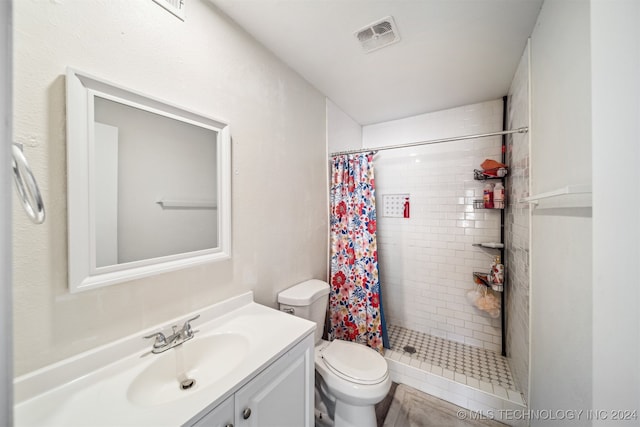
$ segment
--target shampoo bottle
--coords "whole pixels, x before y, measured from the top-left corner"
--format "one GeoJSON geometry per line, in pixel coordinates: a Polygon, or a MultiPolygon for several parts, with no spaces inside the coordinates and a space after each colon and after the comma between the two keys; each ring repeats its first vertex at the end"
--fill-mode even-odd
{"type": "Polygon", "coordinates": [[[500,260],[500,256],[496,256],[496,258],[493,264],[492,263],[493,277],[493,282],[497,284],[503,284],[504,282],[504,266],[501,262],[500,260]]]}
{"type": "Polygon", "coordinates": [[[501,183],[497,183],[494,188],[493,191],[493,202],[494,208],[498,209],[502,209],[505,208],[504,197],[504,187],[501,183]]]}
{"type": "Polygon", "coordinates": [[[484,188],[483,192],[484,208],[486,209],[490,209],[494,208],[494,195],[493,184],[489,183],[487,183],[484,188]]]}
{"type": "Polygon", "coordinates": [[[495,283],[495,275],[494,277],[495,272],[496,262],[498,260],[494,259],[490,266],[489,271],[487,275],[487,281],[490,285],[491,284],[495,283]]]}

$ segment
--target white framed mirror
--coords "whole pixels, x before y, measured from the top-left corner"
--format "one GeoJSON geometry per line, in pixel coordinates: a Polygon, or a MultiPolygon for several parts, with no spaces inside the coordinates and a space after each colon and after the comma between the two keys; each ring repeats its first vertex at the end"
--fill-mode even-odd
{"type": "Polygon", "coordinates": [[[76,70],[69,67],[66,77],[67,103],[67,149],[69,276],[69,291],[74,293],[214,261],[228,259],[231,255],[231,153],[229,127],[225,122],[197,113],[76,70]]]}

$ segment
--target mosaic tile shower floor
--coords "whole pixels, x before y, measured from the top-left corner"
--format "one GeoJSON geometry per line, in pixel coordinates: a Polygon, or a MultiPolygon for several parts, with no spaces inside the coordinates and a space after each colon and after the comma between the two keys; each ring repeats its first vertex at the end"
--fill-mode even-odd
{"type": "Polygon", "coordinates": [[[388,325],[388,332],[391,350],[408,356],[452,371],[511,390],[516,390],[509,366],[506,358],[492,351],[480,348],[415,331],[394,325],[388,325]],[[415,352],[410,351],[415,348],[415,352]]]}

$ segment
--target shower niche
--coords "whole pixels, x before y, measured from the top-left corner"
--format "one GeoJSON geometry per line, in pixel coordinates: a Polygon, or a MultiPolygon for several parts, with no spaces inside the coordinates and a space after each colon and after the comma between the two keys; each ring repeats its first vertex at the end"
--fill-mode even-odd
{"type": "Polygon", "coordinates": [[[382,216],[386,217],[403,218],[410,218],[410,194],[406,193],[407,194],[382,194],[382,216]]]}

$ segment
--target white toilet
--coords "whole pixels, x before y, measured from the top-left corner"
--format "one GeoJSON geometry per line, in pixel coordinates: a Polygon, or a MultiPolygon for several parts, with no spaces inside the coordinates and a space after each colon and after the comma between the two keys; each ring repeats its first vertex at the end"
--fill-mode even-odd
{"type": "Polygon", "coordinates": [[[382,400],[390,390],[391,384],[386,361],[382,355],[365,345],[339,340],[329,342],[322,339],[326,311],[328,300],[329,286],[326,282],[314,279],[300,283],[279,293],[278,300],[281,310],[315,322],[317,326],[315,333],[316,401],[316,417],[322,416],[317,425],[333,425],[337,427],[376,427],[376,419],[374,405],[382,400]],[[329,420],[325,418],[328,414],[329,420]]]}

